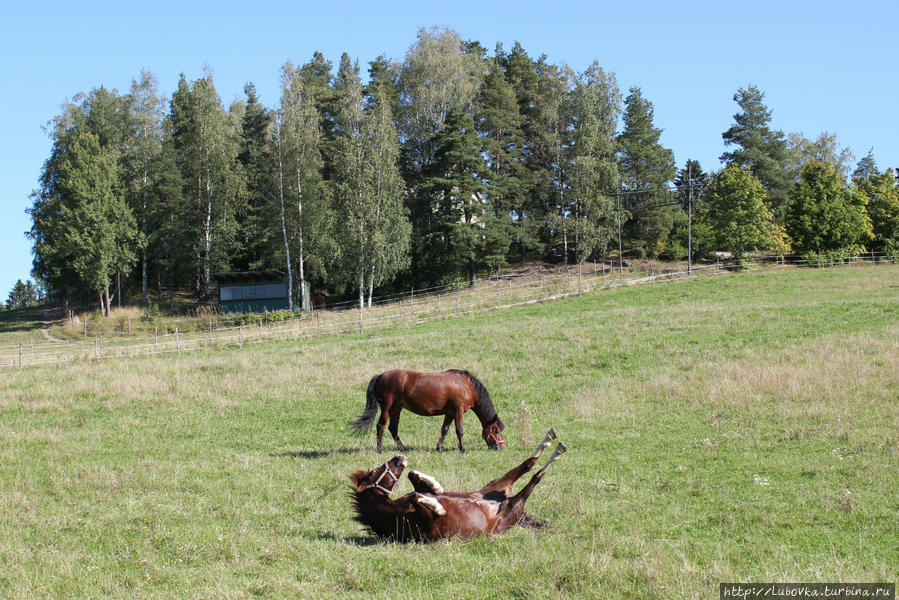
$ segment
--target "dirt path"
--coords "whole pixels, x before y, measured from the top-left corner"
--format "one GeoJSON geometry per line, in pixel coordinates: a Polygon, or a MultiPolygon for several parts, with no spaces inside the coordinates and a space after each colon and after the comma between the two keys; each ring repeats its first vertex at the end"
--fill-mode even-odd
{"type": "Polygon", "coordinates": [[[41,332],[46,339],[51,342],[64,342],[65,340],[60,339],[54,336],[49,332],[49,328],[52,322],[46,321],[42,322],[41,332]]]}

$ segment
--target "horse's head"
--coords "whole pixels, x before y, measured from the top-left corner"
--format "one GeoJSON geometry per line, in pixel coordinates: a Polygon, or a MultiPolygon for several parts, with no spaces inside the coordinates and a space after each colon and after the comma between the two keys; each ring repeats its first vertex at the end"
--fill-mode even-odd
{"type": "Polygon", "coordinates": [[[408,463],[406,457],[402,455],[397,455],[376,468],[366,473],[359,471],[350,476],[351,480],[355,486],[355,492],[358,494],[368,490],[380,495],[389,496],[408,463]]]}
{"type": "Polygon", "coordinates": [[[482,436],[490,449],[499,450],[505,449],[505,442],[502,433],[504,426],[501,420],[497,417],[492,423],[484,427],[482,432],[482,436]]]}

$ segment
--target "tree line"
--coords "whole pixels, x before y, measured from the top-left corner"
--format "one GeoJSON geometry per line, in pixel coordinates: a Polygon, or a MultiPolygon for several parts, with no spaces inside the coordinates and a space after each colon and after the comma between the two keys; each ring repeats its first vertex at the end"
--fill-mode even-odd
{"type": "MultiPolygon", "coordinates": [[[[617,232],[615,193],[679,186],[695,189],[694,260],[714,250],[728,250],[738,257],[755,250],[812,254],[849,253],[865,249],[895,251],[899,234],[899,189],[893,170],[879,171],[870,151],[850,176],[851,152],[838,146],[835,135],[826,132],[814,140],[769,129],[771,114],[758,87],[740,88],[733,98],[741,108],[724,137],[723,170],[709,174],[693,159],[677,170],[672,150],[662,147],[651,104],[635,86],[622,98],[615,76],[595,62],[582,72],[529,55],[520,44],[490,51],[448,29],[421,29],[402,61],[380,56],[368,64],[368,83],[362,84],[359,64],[344,53],[336,67],[318,51],[305,64],[281,66],[279,104],[263,106],[252,83],[244,87],[245,98],[224,107],[209,72],[191,82],[182,75],[171,98],[163,98],[153,75],[144,71],[126,94],[100,87],[74,97],[48,125],[53,144],[32,199],[33,274],[51,297],[72,306],[97,303],[105,313],[116,299],[167,295],[172,305],[176,290],[191,289],[200,301],[211,299],[216,271],[278,269],[286,272],[292,291],[305,284],[369,304],[376,290],[419,288],[498,271],[508,263],[536,259],[573,263],[607,255],[617,232]]],[[[620,216],[627,249],[637,257],[686,258],[686,205],[633,209],[620,216]]]]}

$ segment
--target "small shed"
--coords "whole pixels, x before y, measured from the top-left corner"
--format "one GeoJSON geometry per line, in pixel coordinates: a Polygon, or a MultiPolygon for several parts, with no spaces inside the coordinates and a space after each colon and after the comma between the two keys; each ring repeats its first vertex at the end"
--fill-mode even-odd
{"type": "MultiPolygon", "coordinates": [[[[224,272],[213,274],[219,288],[219,306],[222,312],[260,312],[284,309],[289,308],[287,277],[285,273],[279,270],[263,270],[259,271],[238,271],[224,272]]],[[[298,308],[298,304],[294,301],[294,306],[298,308]]]]}

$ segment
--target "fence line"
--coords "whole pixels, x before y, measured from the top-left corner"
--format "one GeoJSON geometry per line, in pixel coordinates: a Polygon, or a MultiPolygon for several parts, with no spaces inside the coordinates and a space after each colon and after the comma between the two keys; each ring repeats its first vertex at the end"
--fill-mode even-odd
{"type": "MultiPolygon", "coordinates": [[[[311,339],[347,333],[363,333],[394,326],[410,326],[438,320],[540,303],[617,287],[679,281],[704,276],[713,276],[732,269],[759,270],[759,265],[718,265],[694,266],[689,272],[672,270],[635,277],[624,278],[614,271],[573,272],[533,278],[481,280],[475,288],[454,284],[417,293],[395,296],[396,300],[377,303],[361,312],[358,307],[316,312],[293,320],[214,328],[204,331],[187,333],[179,332],[124,339],[99,337],[75,342],[52,342],[24,345],[0,347],[0,369],[141,356],[153,356],[194,351],[204,348],[242,347],[276,340],[311,339]]],[[[860,257],[839,258],[833,265],[851,265],[865,263],[896,263],[897,257],[860,257]]],[[[776,267],[781,268],[806,264],[805,260],[777,260],[776,267]]]]}

